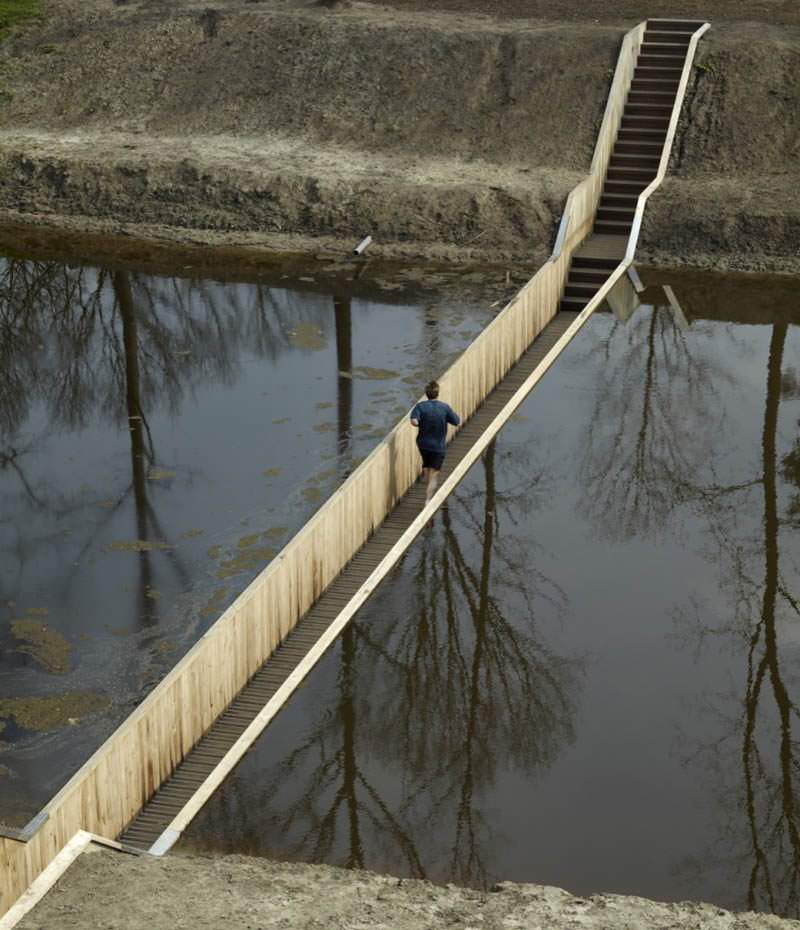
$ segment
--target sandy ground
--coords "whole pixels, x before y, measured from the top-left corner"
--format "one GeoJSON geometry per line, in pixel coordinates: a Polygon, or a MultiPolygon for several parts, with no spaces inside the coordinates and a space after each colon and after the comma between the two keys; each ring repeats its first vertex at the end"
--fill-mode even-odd
{"type": "Polygon", "coordinates": [[[503,883],[488,893],[324,866],[277,863],[246,857],[135,857],[103,850],[81,856],[56,886],[18,926],[20,930],[141,930],[210,930],[224,927],[245,930],[404,930],[596,930],[799,930],[800,922],[765,915],[733,914],[708,904],[662,904],[639,898],[599,894],[584,900],[552,887],[503,883]]]}
{"type": "MultiPolygon", "coordinates": [[[[538,0],[394,0],[386,4],[325,0],[219,0],[212,6],[192,0],[46,0],[46,19],[16,32],[0,50],[5,91],[0,102],[0,218],[97,230],[100,222],[133,236],[155,226],[176,243],[249,238],[252,244],[277,249],[320,242],[340,249],[370,232],[378,255],[523,262],[534,268],[549,252],[567,192],[588,168],[622,31],[641,17],[632,0],[604,6],[567,0],[544,4],[538,0]]],[[[640,245],[644,258],[672,264],[752,270],[799,271],[800,16],[796,4],[777,0],[749,5],[713,0],[702,8],[714,24],[701,45],[672,159],[669,184],[651,201],[640,245]]],[[[699,4],[680,0],[673,15],[695,15],[699,4]]]]}

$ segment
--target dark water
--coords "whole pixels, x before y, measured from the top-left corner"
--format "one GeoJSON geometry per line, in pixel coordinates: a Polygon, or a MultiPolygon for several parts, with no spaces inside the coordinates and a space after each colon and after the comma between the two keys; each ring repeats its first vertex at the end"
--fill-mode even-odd
{"type": "Polygon", "coordinates": [[[800,743],[797,738],[800,679],[800,307],[797,281],[651,275],[649,281],[671,284],[679,310],[657,286],[626,324],[608,314],[595,316],[508,425],[409,553],[190,828],[182,846],[336,864],[485,887],[500,879],[556,884],[581,894],[605,890],[671,900],[688,898],[800,917],[800,743]]]}
{"type": "Polygon", "coordinates": [[[0,822],[26,822],[176,661],[418,397],[426,378],[442,370],[493,314],[488,301],[455,303],[430,292],[417,300],[389,281],[351,294],[346,281],[338,281],[334,298],[312,276],[270,284],[225,283],[43,261],[0,258],[0,822]]]}

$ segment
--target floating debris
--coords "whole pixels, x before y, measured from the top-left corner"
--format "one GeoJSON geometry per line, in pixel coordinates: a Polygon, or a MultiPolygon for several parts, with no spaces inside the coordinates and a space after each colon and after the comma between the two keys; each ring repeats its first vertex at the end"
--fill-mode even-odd
{"type": "Polygon", "coordinates": [[[158,481],[170,479],[176,476],[176,472],[164,469],[155,468],[150,470],[147,475],[147,480],[152,481],[158,481]]]}
{"type": "Polygon", "coordinates": [[[175,547],[163,541],[136,540],[128,542],[119,541],[107,544],[105,548],[114,551],[122,551],[141,552],[157,550],[160,551],[173,549],[175,547]]]}
{"type": "Polygon", "coordinates": [[[365,366],[353,368],[353,376],[365,380],[392,380],[399,377],[399,373],[395,371],[386,369],[376,368],[365,366]]]}
{"type": "Polygon", "coordinates": [[[192,528],[185,531],[178,536],[178,540],[184,540],[194,538],[203,534],[203,529],[197,528],[192,528]]]}
{"type": "Polygon", "coordinates": [[[318,351],[324,349],[327,344],[323,330],[317,325],[309,323],[302,323],[288,333],[290,344],[294,347],[314,351],[318,351]]]}

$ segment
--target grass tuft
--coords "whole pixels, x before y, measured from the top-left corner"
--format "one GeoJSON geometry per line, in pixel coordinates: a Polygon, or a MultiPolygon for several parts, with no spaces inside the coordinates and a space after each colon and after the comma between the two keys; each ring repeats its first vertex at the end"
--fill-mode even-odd
{"type": "Polygon", "coordinates": [[[41,0],[0,0],[0,39],[4,38],[8,30],[25,20],[39,16],[41,12],[41,0]]]}

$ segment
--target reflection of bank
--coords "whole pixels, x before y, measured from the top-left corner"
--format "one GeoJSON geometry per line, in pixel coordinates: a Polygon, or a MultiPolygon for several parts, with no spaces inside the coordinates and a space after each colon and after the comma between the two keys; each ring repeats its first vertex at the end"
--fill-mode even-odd
{"type": "Polygon", "coordinates": [[[553,654],[538,629],[535,603],[539,598],[563,607],[563,594],[532,566],[521,561],[523,549],[508,532],[508,511],[519,512],[527,487],[511,496],[496,491],[494,444],[484,456],[482,480],[448,506],[440,523],[418,542],[388,588],[344,632],[335,655],[319,670],[331,683],[333,697],[325,696],[298,744],[264,772],[267,741],[209,803],[189,832],[190,842],[224,850],[303,859],[485,886],[494,879],[491,855],[496,846],[492,823],[483,810],[483,796],[501,772],[511,769],[532,773],[551,764],[573,734],[577,663],[553,654]]]}

